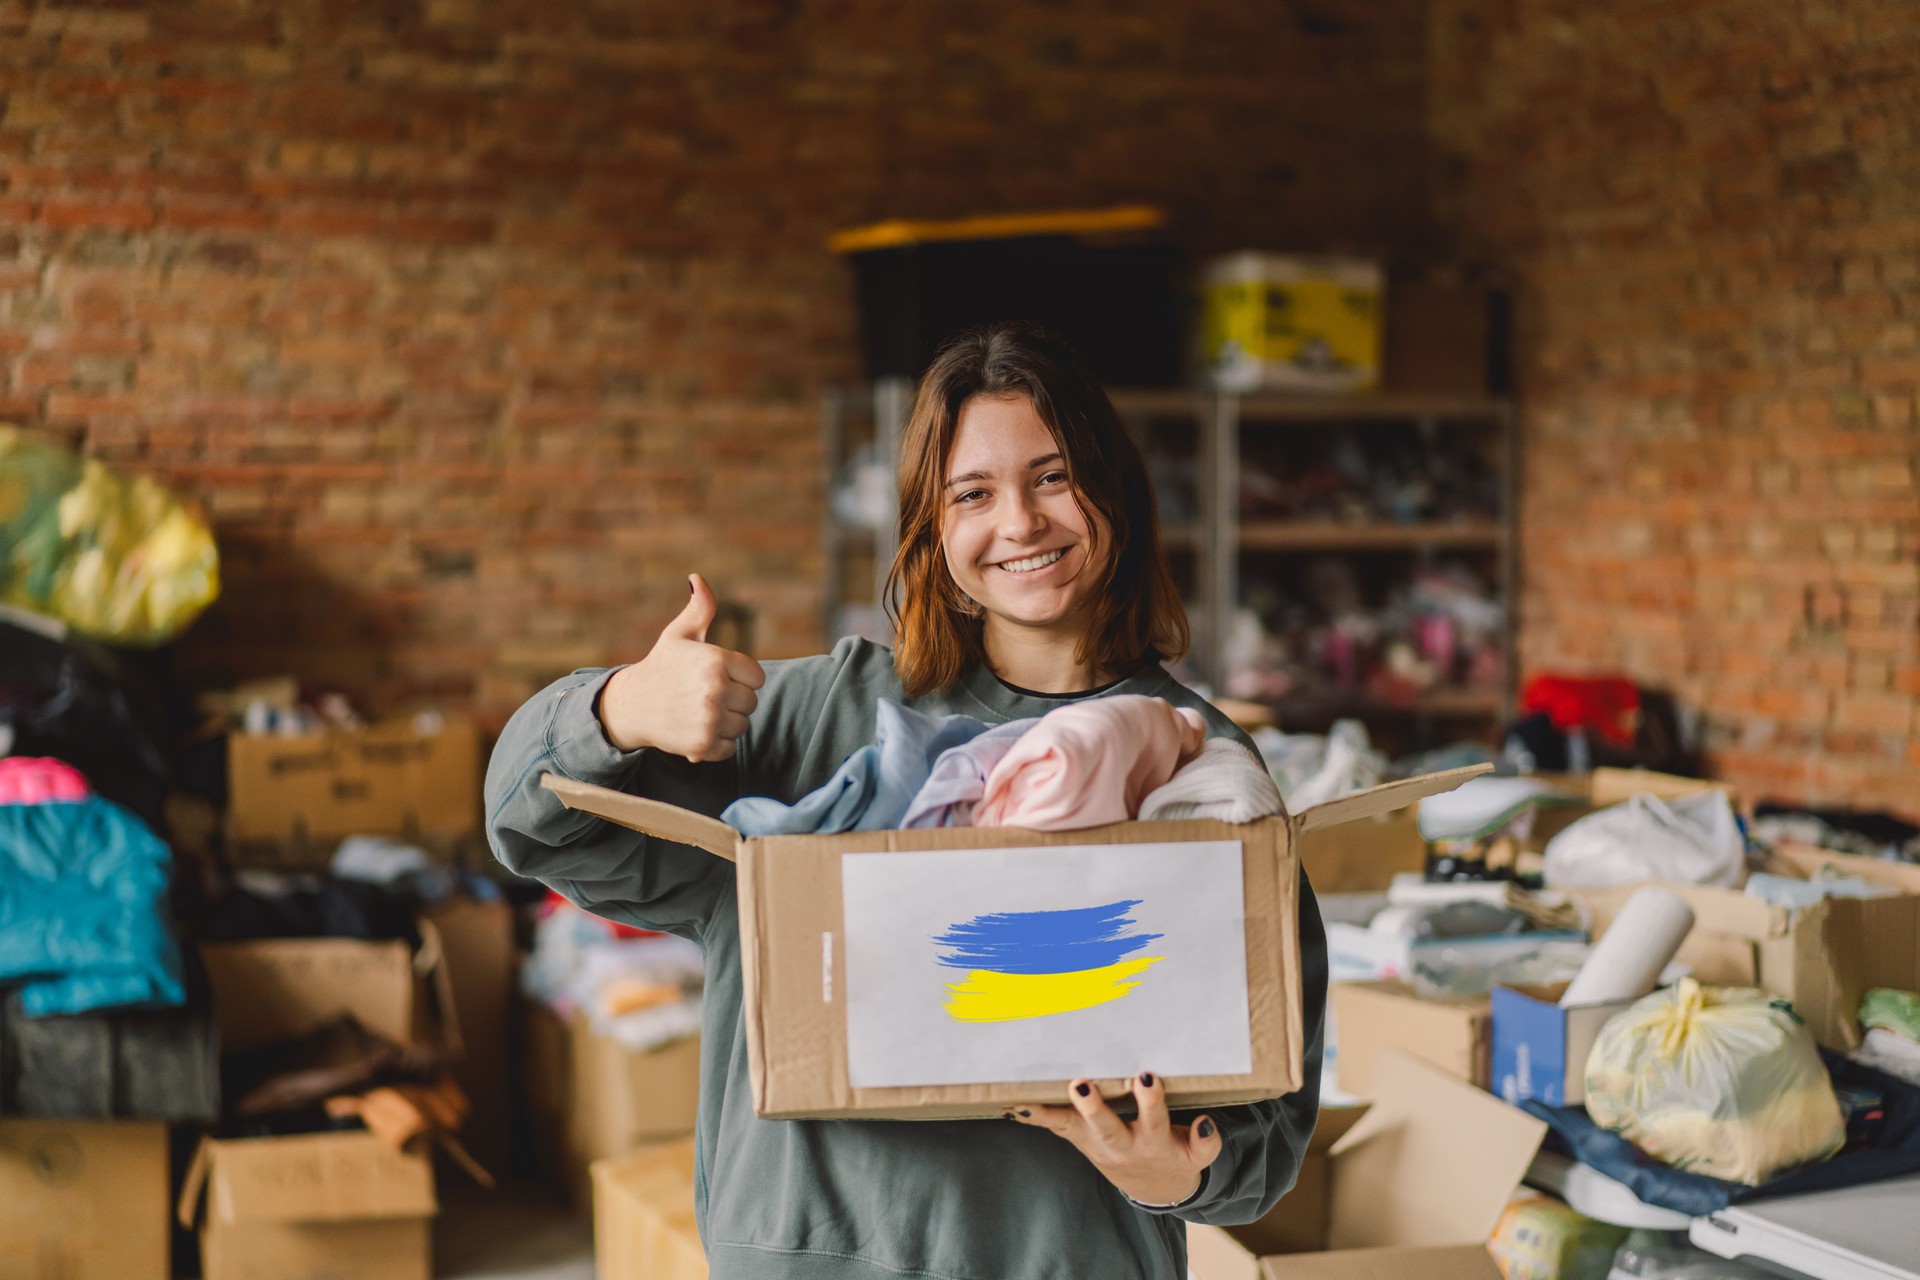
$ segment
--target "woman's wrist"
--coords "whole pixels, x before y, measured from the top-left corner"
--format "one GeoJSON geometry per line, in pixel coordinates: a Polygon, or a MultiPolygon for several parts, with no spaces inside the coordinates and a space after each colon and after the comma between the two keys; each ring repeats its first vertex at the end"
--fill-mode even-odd
{"type": "Polygon", "coordinates": [[[1131,1202],[1138,1207],[1153,1210],[1168,1210],[1181,1208],[1198,1198],[1206,1183],[1206,1170],[1202,1168],[1197,1175],[1191,1189],[1184,1195],[1172,1200],[1162,1202],[1157,1198],[1147,1198],[1123,1191],[1131,1202]]]}

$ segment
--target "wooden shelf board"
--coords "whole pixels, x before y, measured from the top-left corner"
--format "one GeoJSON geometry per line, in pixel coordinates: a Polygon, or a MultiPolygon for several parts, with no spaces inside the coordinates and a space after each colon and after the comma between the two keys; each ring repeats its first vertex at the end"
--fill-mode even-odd
{"type": "Polygon", "coordinates": [[[1492,548],[1500,543],[1502,532],[1498,522],[1482,521],[1437,524],[1349,523],[1330,521],[1251,521],[1241,524],[1239,543],[1244,550],[1336,550],[1446,547],[1457,548],[1492,548]]]}
{"type": "Polygon", "coordinates": [[[1242,423],[1314,423],[1378,419],[1399,419],[1496,420],[1506,411],[1509,402],[1498,397],[1403,394],[1360,395],[1348,397],[1292,396],[1269,393],[1241,395],[1238,408],[1242,423]]]}

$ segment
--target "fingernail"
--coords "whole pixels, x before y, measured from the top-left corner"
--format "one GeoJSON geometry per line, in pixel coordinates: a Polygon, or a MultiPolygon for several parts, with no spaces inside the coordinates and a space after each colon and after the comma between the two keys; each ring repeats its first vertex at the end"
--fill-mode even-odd
{"type": "Polygon", "coordinates": [[[1143,1087],[1152,1088],[1154,1083],[1154,1078],[1151,1072],[1143,1072],[1139,1077],[1139,1081],[1143,1087]]]}
{"type": "Polygon", "coordinates": [[[1003,1111],[1001,1114],[1003,1119],[1012,1120],[1015,1118],[1013,1113],[1009,1111],[1003,1111]]]}
{"type": "Polygon", "coordinates": [[[1204,1118],[1197,1123],[1196,1130],[1200,1138],[1210,1138],[1214,1132],[1214,1127],[1210,1119],[1204,1118]]]}
{"type": "Polygon", "coordinates": [[[1022,1108],[1018,1111],[1018,1115],[1023,1118],[1030,1118],[1032,1114],[1030,1110],[1022,1108]]]}
{"type": "Polygon", "coordinates": [[[1089,1084],[1083,1082],[1075,1085],[1075,1092],[1081,1097],[1086,1097],[1090,1095],[1091,1089],[1089,1084]]]}

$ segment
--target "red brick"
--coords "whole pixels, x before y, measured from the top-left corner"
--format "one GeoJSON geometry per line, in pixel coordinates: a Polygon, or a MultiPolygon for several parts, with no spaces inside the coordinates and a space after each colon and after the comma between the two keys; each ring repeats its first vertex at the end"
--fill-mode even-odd
{"type": "Polygon", "coordinates": [[[112,228],[136,230],[151,227],[155,221],[155,210],[151,204],[136,202],[85,201],[50,198],[41,204],[37,220],[43,225],[59,229],[112,228]]]}

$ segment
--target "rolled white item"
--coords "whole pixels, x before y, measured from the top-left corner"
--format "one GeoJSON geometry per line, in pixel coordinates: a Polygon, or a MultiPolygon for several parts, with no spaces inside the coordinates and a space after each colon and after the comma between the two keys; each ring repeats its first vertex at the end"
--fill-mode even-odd
{"type": "Polygon", "coordinates": [[[1655,990],[1661,972],[1678,951],[1695,921],[1694,913],[1683,899],[1670,891],[1654,887],[1636,889],[1598,942],[1558,1003],[1565,1008],[1636,999],[1655,990]]]}

